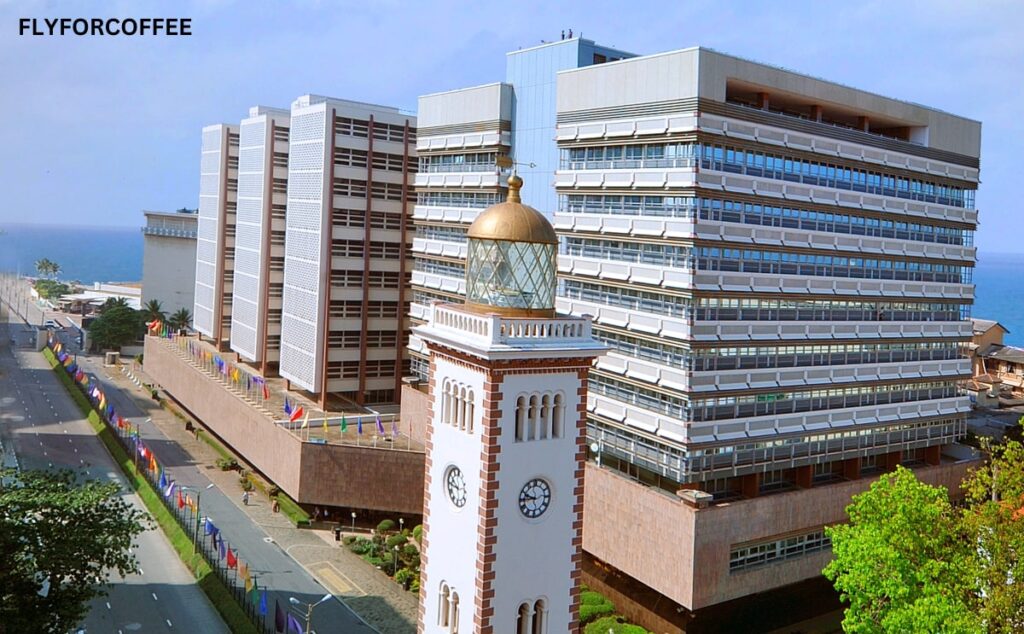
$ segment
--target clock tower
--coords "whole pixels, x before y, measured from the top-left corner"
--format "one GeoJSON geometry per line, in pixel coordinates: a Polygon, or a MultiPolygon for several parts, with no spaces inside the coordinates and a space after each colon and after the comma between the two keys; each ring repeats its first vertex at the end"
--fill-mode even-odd
{"type": "Polygon", "coordinates": [[[542,213],[520,203],[521,178],[511,175],[507,200],[482,212],[469,228],[465,304],[434,303],[428,325],[415,328],[430,350],[430,412],[426,435],[426,467],[419,621],[420,633],[547,634],[575,632],[578,618],[587,377],[592,360],[606,349],[592,338],[590,319],[555,316],[557,235],[542,213]]]}

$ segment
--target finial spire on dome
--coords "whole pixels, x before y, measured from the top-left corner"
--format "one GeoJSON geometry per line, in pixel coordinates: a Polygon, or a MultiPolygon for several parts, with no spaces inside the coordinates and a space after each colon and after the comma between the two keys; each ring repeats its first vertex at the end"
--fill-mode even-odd
{"type": "Polygon", "coordinates": [[[509,189],[507,198],[507,202],[516,203],[521,203],[520,190],[522,187],[524,182],[522,178],[518,176],[517,172],[514,169],[507,182],[509,189]]]}

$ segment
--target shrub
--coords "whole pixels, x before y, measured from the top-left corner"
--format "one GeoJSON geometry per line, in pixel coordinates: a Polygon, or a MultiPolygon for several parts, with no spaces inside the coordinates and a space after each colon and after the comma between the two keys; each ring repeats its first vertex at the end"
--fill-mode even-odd
{"type": "Polygon", "coordinates": [[[380,568],[384,568],[384,561],[382,558],[374,556],[370,556],[366,558],[367,562],[376,567],[380,568]]]}
{"type": "Polygon", "coordinates": [[[273,484],[268,491],[268,495],[271,497],[275,497],[279,495],[281,493],[281,489],[277,486],[273,484]]]}
{"type": "Polygon", "coordinates": [[[238,468],[238,462],[233,458],[220,458],[216,460],[216,466],[224,471],[234,470],[234,469],[238,468]]]}
{"type": "Polygon", "coordinates": [[[586,626],[585,630],[585,634],[650,634],[645,628],[635,625],[627,623],[621,617],[607,616],[593,622],[586,626]]]}
{"type": "Polygon", "coordinates": [[[422,525],[418,525],[413,528],[412,533],[413,538],[419,543],[422,544],[422,535],[423,529],[422,525]]]}
{"type": "Polygon", "coordinates": [[[350,546],[356,541],[356,537],[349,535],[350,536],[345,536],[342,541],[342,543],[346,546],[350,546]]]}
{"type": "Polygon", "coordinates": [[[403,588],[408,589],[415,577],[415,573],[407,568],[402,568],[395,573],[394,578],[396,582],[403,586],[403,588]]]}
{"type": "Polygon", "coordinates": [[[349,549],[354,553],[359,555],[363,555],[369,552],[372,548],[372,543],[368,540],[364,538],[357,538],[348,544],[349,549]]]}
{"type": "Polygon", "coordinates": [[[251,491],[255,488],[252,482],[247,476],[240,476],[239,480],[240,484],[244,491],[251,491]]]}
{"type": "Polygon", "coordinates": [[[420,551],[412,544],[406,543],[400,552],[399,559],[404,563],[406,567],[414,570],[418,570],[420,566],[420,551]]]}
{"type": "Polygon", "coordinates": [[[377,528],[377,532],[382,534],[392,532],[395,528],[395,522],[389,519],[385,519],[378,524],[377,528]]]}
{"type": "Polygon", "coordinates": [[[409,591],[418,594],[420,589],[420,580],[418,575],[412,581],[409,587],[409,591]]]}
{"type": "Polygon", "coordinates": [[[403,546],[407,543],[407,539],[404,535],[396,534],[387,538],[385,545],[388,552],[392,552],[396,546],[400,547],[403,546]]]}
{"type": "Polygon", "coordinates": [[[581,592],[580,619],[580,624],[586,624],[603,617],[609,617],[615,613],[615,606],[611,601],[599,593],[587,590],[581,592]]]}

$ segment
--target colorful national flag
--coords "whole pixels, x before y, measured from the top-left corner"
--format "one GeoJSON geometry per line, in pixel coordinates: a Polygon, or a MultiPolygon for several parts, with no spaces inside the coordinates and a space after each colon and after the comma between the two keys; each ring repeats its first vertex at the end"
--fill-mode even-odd
{"type": "Polygon", "coordinates": [[[378,435],[384,436],[385,430],[379,415],[376,418],[376,426],[378,435]]]}
{"type": "Polygon", "coordinates": [[[172,480],[167,486],[164,495],[165,499],[170,499],[172,496],[175,488],[175,484],[172,480]]]}
{"type": "Polygon", "coordinates": [[[307,412],[305,413],[305,417],[304,419],[301,427],[304,429],[308,428],[309,422],[309,413],[307,412]]]}
{"type": "Polygon", "coordinates": [[[268,611],[267,600],[267,593],[266,589],[263,589],[260,596],[259,607],[259,612],[262,616],[266,616],[268,611]]]}
{"type": "Polygon", "coordinates": [[[237,568],[238,561],[236,556],[231,548],[228,548],[227,553],[226,559],[228,568],[233,569],[237,568]]]}
{"type": "Polygon", "coordinates": [[[167,480],[166,475],[161,469],[159,479],[159,488],[162,490],[167,488],[168,484],[167,480]]]}
{"type": "Polygon", "coordinates": [[[177,501],[177,505],[179,509],[183,509],[185,506],[185,501],[180,489],[178,491],[177,501]]]}
{"type": "Polygon", "coordinates": [[[269,400],[270,397],[268,388],[265,381],[261,381],[262,386],[263,400],[269,400]]]}
{"type": "Polygon", "coordinates": [[[259,594],[258,579],[254,578],[252,580],[251,598],[253,605],[259,605],[259,594]]]}
{"type": "Polygon", "coordinates": [[[292,409],[289,401],[287,397],[285,397],[284,405],[283,410],[284,408],[284,413],[289,416],[292,414],[292,409]]]}
{"type": "Polygon", "coordinates": [[[292,614],[287,615],[288,624],[287,629],[287,633],[290,634],[294,631],[297,634],[303,634],[302,625],[298,619],[292,614]]]}
{"type": "Polygon", "coordinates": [[[300,404],[291,414],[289,421],[293,423],[297,421],[297,420],[303,416],[304,410],[300,404]]]}
{"type": "Polygon", "coordinates": [[[398,423],[397,419],[393,419],[392,424],[392,438],[396,438],[400,435],[399,430],[398,423]]]}
{"type": "Polygon", "coordinates": [[[223,540],[219,540],[219,558],[220,560],[224,560],[226,555],[226,548],[223,540]]]}
{"type": "Polygon", "coordinates": [[[348,425],[346,415],[345,417],[344,413],[341,422],[341,433],[343,434],[347,431],[348,425]]]}
{"type": "Polygon", "coordinates": [[[358,416],[357,421],[357,434],[362,435],[363,431],[362,418],[358,416]]]}

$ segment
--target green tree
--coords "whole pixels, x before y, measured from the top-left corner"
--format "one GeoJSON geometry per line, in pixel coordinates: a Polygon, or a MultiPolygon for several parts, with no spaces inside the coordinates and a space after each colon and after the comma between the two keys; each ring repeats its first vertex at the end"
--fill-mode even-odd
{"type": "Polygon", "coordinates": [[[123,299],[109,299],[104,305],[101,315],[92,322],[88,329],[90,339],[96,348],[101,349],[118,348],[132,343],[141,337],[145,331],[144,321],[141,312],[131,309],[123,299]]]}
{"type": "Polygon", "coordinates": [[[825,528],[831,540],[835,558],[823,571],[848,603],[843,622],[844,631],[862,633],[889,632],[981,632],[984,628],[974,611],[973,550],[960,525],[957,511],[951,505],[945,488],[931,486],[918,481],[913,472],[898,466],[895,472],[883,475],[868,490],[856,496],[846,510],[850,519],[849,523],[825,528]]]}
{"type": "Polygon", "coordinates": [[[175,331],[180,331],[189,329],[191,327],[192,319],[191,313],[185,308],[181,308],[171,315],[168,320],[169,326],[175,331]]]}
{"type": "Polygon", "coordinates": [[[137,570],[137,562],[130,550],[134,540],[145,528],[145,516],[121,497],[118,485],[113,482],[79,481],[71,471],[28,471],[0,470],[0,571],[0,632],[65,632],[77,625],[87,613],[89,600],[106,593],[110,574],[114,571],[123,576],[137,570]]]}
{"type": "Polygon", "coordinates": [[[147,322],[155,320],[164,321],[166,320],[166,315],[159,300],[155,299],[150,299],[143,307],[143,312],[147,322]]]}
{"type": "Polygon", "coordinates": [[[66,284],[47,279],[37,279],[34,284],[34,287],[41,297],[45,299],[57,299],[64,295],[71,293],[72,289],[66,284]]]}
{"type": "Polygon", "coordinates": [[[969,475],[964,484],[967,502],[962,512],[962,520],[965,531],[977,546],[974,550],[974,571],[980,600],[977,609],[989,632],[1024,632],[1024,562],[1024,444],[1012,441],[1000,446],[983,446],[990,454],[989,460],[969,475]]]}

